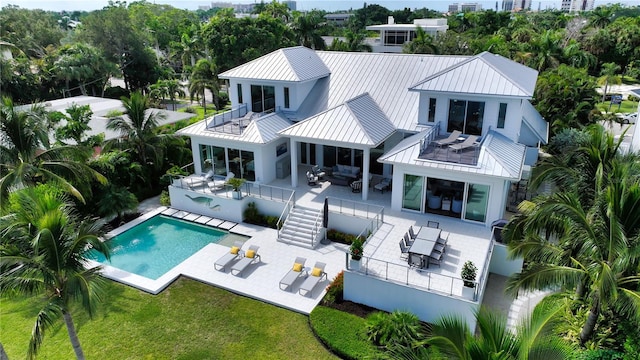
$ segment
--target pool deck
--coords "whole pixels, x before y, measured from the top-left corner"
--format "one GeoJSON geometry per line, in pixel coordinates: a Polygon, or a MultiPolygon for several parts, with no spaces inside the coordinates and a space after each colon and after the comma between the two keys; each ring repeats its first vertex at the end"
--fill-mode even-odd
{"type": "MultiPolygon", "coordinates": [[[[206,224],[220,228],[228,226],[229,232],[251,237],[245,242],[244,249],[251,245],[259,246],[260,263],[249,266],[240,277],[227,272],[215,270],[213,264],[219,258],[228,253],[230,247],[213,243],[206,246],[156,280],[129,273],[110,266],[104,266],[103,275],[108,278],[137,288],[153,294],[159,293],[181,275],[243,295],[308,315],[324,296],[326,287],[330,282],[345,266],[345,252],[348,246],[340,244],[321,245],[313,250],[277,242],[277,230],[242,223],[222,222],[209,218],[206,224]],[[329,276],[318,284],[312,294],[301,295],[297,292],[304,279],[298,279],[288,291],[279,289],[279,282],[293,265],[294,259],[299,256],[307,258],[305,266],[310,271],[317,260],[326,263],[325,270],[329,276]]],[[[106,235],[114,236],[158,214],[162,214],[200,223],[206,219],[199,215],[164,207],[160,207],[117,229],[106,235]]],[[[97,266],[99,263],[91,262],[91,266],[97,266]]]]}

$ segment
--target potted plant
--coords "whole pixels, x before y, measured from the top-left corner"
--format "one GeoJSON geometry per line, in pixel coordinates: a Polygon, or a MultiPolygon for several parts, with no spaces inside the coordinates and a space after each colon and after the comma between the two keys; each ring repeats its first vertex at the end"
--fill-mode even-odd
{"type": "Polygon", "coordinates": [[[477,274],[477,268],[472,261],[466,261],[463,265],[461,273],[461,278],[462,276],[464,286],[466,287],[473,288],[475,287],[475,282],[477,274]]]}
{"type": "Polygon", "coordinates": [[[362,257],[363,253],[363,240],[358,237],[352,241],[349,251],[351,256],[350,269],[357,271],[360,267],[360,261],[362,257]]]}
{"type": "Polygon", "coordinates": [[[234,198],[240,200],[242,197],[241,188],[246,181],[245,179],[241,178],[234,178],[236,177],[232,178],[227,181],[227,185],[232,187],[233,195],[234,198]]]}

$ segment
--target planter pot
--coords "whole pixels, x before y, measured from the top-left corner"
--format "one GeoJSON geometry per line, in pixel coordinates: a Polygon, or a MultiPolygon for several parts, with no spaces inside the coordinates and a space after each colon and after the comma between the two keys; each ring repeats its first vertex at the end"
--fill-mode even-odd
{"type": "Polygon", "coordinates": [[[474,300],[474,298],[475,288],[471,287],[463,286],[462,291],[462,297],[469,300],[474,300]]]}
{"type": "Polygon", "coordinates": [[[355,271],[359,271],[360,267],[361,260],[357,260],[351,259],[349,261],[349,266],[350,270],[355,271]]]}
{"type": "Polygon", "coordinates": [[[242,193],[239,191],[233,191],[232,193],[232,197],[237,200],[241,200],[242,198],[242,193]]]}

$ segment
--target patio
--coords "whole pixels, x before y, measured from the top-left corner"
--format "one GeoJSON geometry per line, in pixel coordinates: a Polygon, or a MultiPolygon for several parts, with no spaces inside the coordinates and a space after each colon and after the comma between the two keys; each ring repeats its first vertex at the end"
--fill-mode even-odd
{"type": "MultiPolygon", "coordinates": [[[[480,151],[480,145],[478,144],[468,148],[457,151],[452,149],[447,145],[439,147],[432,140],[427,147],[422,152],[419,156],[420,159],[454,163],[470,165],[477,165],[480,151]]],[[[435,140],[443,139],[446,137],[440,137],[435,140]]]]}

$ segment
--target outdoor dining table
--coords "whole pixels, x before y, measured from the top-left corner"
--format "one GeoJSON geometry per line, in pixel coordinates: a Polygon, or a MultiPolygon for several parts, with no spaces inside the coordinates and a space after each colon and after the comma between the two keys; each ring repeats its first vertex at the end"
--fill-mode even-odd
{"type": "Polygon", "coordinates": [[[441,233],[441,229],[438,228],[422,227],[417,234],[416,238],[411,246],[408,251],[410,255],[415,253],[421,257],[421,267],[429,267],[429,263],[428,258],[431,254],[441,233]]]}

